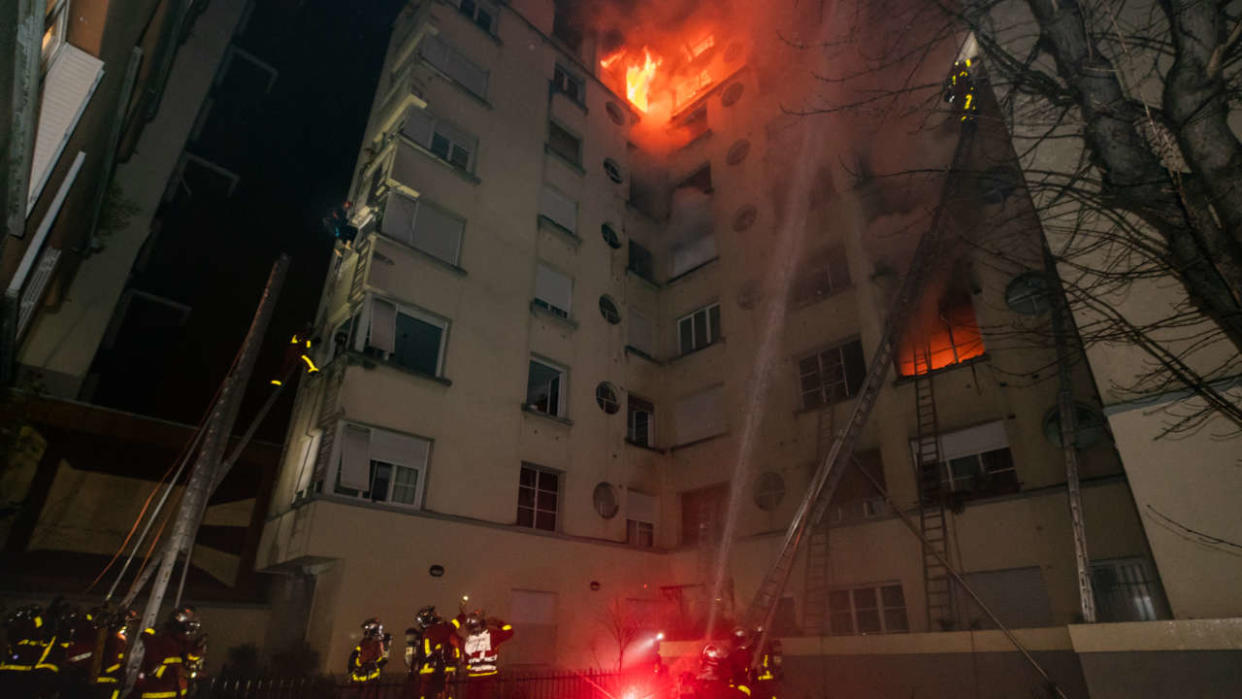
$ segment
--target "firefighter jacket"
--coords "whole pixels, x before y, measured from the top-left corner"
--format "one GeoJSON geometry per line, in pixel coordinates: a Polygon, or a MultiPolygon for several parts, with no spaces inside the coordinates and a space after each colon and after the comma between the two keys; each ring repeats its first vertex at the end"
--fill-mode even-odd
{"type": "Polygon", "coordinates": [[[59,672],[59,661],[63,651],[64,641],[57,636],[40,614],[33,617],[14,624],[8,629],[9,647],[4,658],[0,662],[0,671],[9,672],[59,672]]]}
{"type": "Polygon", "coordinates": [[[106,684],[119,686],[124,680],[124,670],[125,656],[128,645],[128,640],[123,629],[107,629],[102,644],[102,655],[97,676],[93,682],[97,684],[106,684]]]}
{"type": "Polygon", "coordinates": [[[451,623],[442,621],[424,629],[421,634],[421,640],[416,655],[416,665],[418,673],[423,675],[441,672],[455,672],[462,658],[461,640],[456,631],[456,627],[451,623]]]}
{"type": "MultiPolygon", "coordinates": [[[[498,674],[498,648],[500,644],[512,638],[515,633],[511,625],[495,619],[488,619],[485,628],[480,632],[467,635],[463,645],[468,677],[483,677],[498,674]]],[[[461,628],[465,622],[465,614],[460,614],[453,621],[454,626],[461,628]]]]}
{"type": "Polygon", "coordinates": [[[383,667],[387,664],[389,651],[388,645],[381,638],[365,637],[355,647],[350,655],[347,668],[351,682],[371,682],[379,679],[383,667]]]}
{"type": "Polygon", "coordinates": [[[70,627],[62,631],[65,637],[62,654],[63,660],[63,670],[84,675],[89,673],[93,659],[97,638],[97,629],[90,614],[75,620],[70,627]]]}
{"type": "Polygon", "coordinates": [[[170,631],[157,632],[151,628],[146,628],[140,636],[144,649],[138,680],[129,699],[177,699],[186,695],[189,687],[188,665],[199,661],[202,656],[201,645],[198,641],[170,631]]]}

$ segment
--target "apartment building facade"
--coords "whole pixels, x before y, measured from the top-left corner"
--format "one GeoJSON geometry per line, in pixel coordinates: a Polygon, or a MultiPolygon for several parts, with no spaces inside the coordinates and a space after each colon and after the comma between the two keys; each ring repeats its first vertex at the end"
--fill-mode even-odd
{"type": "MultiPolygon", "coordinates": [[[[712,607],[729,617],[745,606],[771,562],[810,477],[853,404],[897,281],[942,189],[940,180],[895,190],[857,176],[855,152],[877,136],[849,120],[799,118],[781,107],[808,86],[807,60],[759,27],[687,34],[687,62],[706,78],[674,89],[668,125],[642,135],[644,113],[602,60],[618,47],[570,31],[550,0],[522,0],[503,5],[456,0],[412,3],[396,21],[351,194],[358,235],[337,248],[320,305],[321,373],[302,382],[256,565],[286,581],[283,624],[305,618],[307,639],[335,669],[369,615],[399,627],[424,603],[452,612],[463,595],[519,628],[508,663],[578,666],[607,664],[617,650],[599,621],[611,600],[622,600],[652,633],[671,624],[691,636],[712,607]],[[733,526],[722,593],[712,592],[721,537],[733,526]],[[788,305],[783,324],[766,325],[773,300],[788,305]],[[753,395],[760,375],[769,376],[767,393],[753,395]]],[[[979,247],[960,246],[928,294],[929,321],[917,336],[930,347],[952,562],[1008,626],[1051,627],[1075,622],[1079,600],[1061,449],[1054,443],[1057,382],[1053,347],[1008,342],[1006,328],[1047,323],[1047,303],[1030,276],[1040,262],[1039,230],[1007,215],[1015,254],[987,260],[979,247]]],[[[923,548],[893,511],[917,512],[920,495],[912,464],[917,367],[900,357],[863,436],[858,471],[846,476],[826,517],[827,558],[800,557],[776,619],[782,633],[855,637],[989,627],[992,621],[961,597],[950,616],[927,609],[923,548]]],[[[1088,538],[1098,587],[1113,620],[1155,619],[1166,613],[1134,505],[1105,429],[1096,429],[1080,444],[1088,538]]],[[[920,156],[943,171],[957,138],[954,124],[917,136],[920,156]]],[[[1021,203],[991,197],[957,207],[956,226],[987,228],[997,209],[1021,203]]],[[[1099,400],[1081,363],[1070,370],[1084,416],[1095,415],[1099,400]]],[[[808,27],[827,20],[791,6],[771,10],[779,21],[808,27]]]]}

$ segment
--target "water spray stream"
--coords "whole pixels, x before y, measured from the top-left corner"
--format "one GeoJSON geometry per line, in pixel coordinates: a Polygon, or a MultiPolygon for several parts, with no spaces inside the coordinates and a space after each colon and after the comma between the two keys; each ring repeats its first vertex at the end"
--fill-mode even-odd
{"type": "Polygon", "coordinates": [[[797,159],[788,187],[784,204],[785,215],[778,229],[771,263],[767,271],[765,284],[768,300],[764,303],[757,334],[760,339],[751,376],[747,383],[742,431],[732,475],[727,513],[721,538],[710,600],[712,600],[704,640],[712,638],[719,607],[714,601],[722,598],[728,571],[728,563],[750,467],[755,438],[764,415],[764,405],[771,382],[773,360],[780,347],[787,313],[787,302],[793,271],[802,252],[813,177],[812,158],[807,154],[818,154],[822,146],[822,137],[805,119],[797,126],[801,131],[801,147],[796,151],[805,155],[797,159]]]}

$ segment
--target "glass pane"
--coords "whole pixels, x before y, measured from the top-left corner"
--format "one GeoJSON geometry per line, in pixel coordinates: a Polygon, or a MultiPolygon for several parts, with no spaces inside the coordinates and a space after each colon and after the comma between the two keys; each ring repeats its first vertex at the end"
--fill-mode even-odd
{"type": "Polygon", "coordinates": [[[904,608],[905,604],[904,601],[903,588],[899,585],[891,585],[881,588],[881,592],[884,606],[890,608],[899,607],[904,608]]]}
{"type": "Polygon", "coordinates": [[[527,403],[530,408],[546,413],[555,414],[555,400],[551,392],[553,388],[553,382],[559,376],[559,372],[553,368],[532,360],[529,365],[527,403]]]}
{"type": "Polygon", "coordinates": [[[706,311],[700,310],[693,315],[694,335],[694,347],[699,348],[708,345],[707,315],[706,311]]]}
{"type": "Polygon", "coordinates": [[[710,308],[708,312],[710,328],[710,342],[716,342],[721,336],[720,319],[720,310],[718,305],[710,308]]]}
{"type": "Polygon", "coordinates": [[[468,150],[455,144],[451,148],[451,154],[449,159],[452,164],[462,169],[468,169],[470,154],[468,150]]]}
{"type": "Polygon", "coordinates": [[[968,482],[972,480],[979,472],[979,457],[974,455],[952,459],[949,463],[950,471],[954,480],[968,482]]]}
{"type": "Polygon", "coordinates": [[[799,373],[803,376],[817,376],[819,371],[818,357],[812,356],[799,361],[799,373]]]}
{"type": "Polygon", "coordinates": [[[407,504],[414,504],[417,490],[417,486],[418,472],[414,469],[401,467],[397,467],[393,484],[392,501],[407,504]]]}
{"type": "Polygon", "coordinates": [[[524,486],[534,487],[536,479],[536,472],[532,469],[524,467],[520,471],[520,484],[524,486]]]}
{"type": "Polygon", "coordinates": [[[557,496],[555,492],[538,491],[537,500],[537,509],[544,511],[549,511],[554,512],[557,508],[557,496]]]}
{"type": "Polygon", "coordinates": [[[391,479],[392,466],[382,462],[372,461],[371,466],[372,472],[371,487],[372,501],[381,502],[387,500],[388,496],[389,486],[391,479]]]}
{"type": "Polygon", "coordinates": [[[551,381],[548,387],[548,405],[547,410],[548,414],[557,416],[561,415],[560,401],[561,395],[561,377],[559,372],[551,381]]]}
{"type": "Polygon", "coordinates": [[[535,528],[551,531],[555,531],[556,527],[556,522],[555,513],[543,512],[541,511],[536,513],[535,528]]]}
{"type": "Polygon", "coordinates": [[[833,634],[854,634],[853,621],[849,612],[843,613],[834,613],[830,614],[830,629],[833,634]]]}
{"type": "Polygon", "coordinates": [[[680,352],[685,353],[690,351],[694,348],[693,339],[693,318],[685,318],[679,322],[680,344],[680,352]]]}
{"type": "Polygon", "coordinates": [[[402,313],[397,313],[395,326],[396,332],[392,361],[405,368],[432,376],[438,375],[438,364],[443,330],[435,325],[402,313]]]}
{"type": "Polygon", "coordinates": [[[532,509],[520,507],[519,506],[517,516],[517,524],[520,526],[531,527],[534,523],[534,514],[532,509]]]}
{"type": "Polygon", "coordinates": [[[476,19],[476,24],[484,30],[490,33],[491,29],[492,19],[490,14],[487,10],[479,9],[476,19]]]}
{"type": "Polygon", "coordinates": [[[439,133],[434,133],[429,150],[434,154],[443,159],[448,160],[451,144],[449,140],[439,133]]]}
{"type": "Polygon", "coordinates": [[[1002,471],[1012,469],[1014,466],[1011,451],[1007,448],[1004,448],[986,452],[981,455],[982,462],[986,471],[991,472],[1002,471]]]}
{"type": "Polygon", "coordinates": [[[885,632],[903,632],[909,630],[906,612],[904,609],[891,609],[884,612],[885,632]]]}
{"type": "Polygon", "coordinates": [[[520,487],[519,492],[518,505],[524,507],[534,507],[535,497],[535,492],[532,488],[520,487]]]}
{"type": "Polygon", "coordinates": [[[858,610],[869,609],[874,609],[878,607],[875,588],[859,588],[853,590],[854,607],[858,610]]]}
{"type": "Polygon", "coordinates": [[[860,633],[878,633],[882,630],[879,613],[876,609],[862,610],[857,610],[857,631],[860,633]]]}
{"type": "Polygon", "coordinates": [[[850,599],[848,590],[839,590],[829,592],[829,607],[831,611],[836,612],[844,611],[847,612],[850,610],[850,599]]]}
{"type": "Polygon", "coordinates": [[[852,397],[858,393],[865,379],[867,366],[862,347],[861,342],[855,341],[841,347],[841,354],[848,395],[852,397]]]}
{"type": "Polygon", "coordinates": [[[559,475],[550,471],[539,471],[539,490],[555,492],[558,490],[559,482],[559,475]]]}

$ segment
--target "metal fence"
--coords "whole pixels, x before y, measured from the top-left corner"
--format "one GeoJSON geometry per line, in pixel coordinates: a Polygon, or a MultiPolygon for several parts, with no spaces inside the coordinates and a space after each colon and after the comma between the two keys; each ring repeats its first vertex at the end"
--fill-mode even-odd
{"type": "MultiPolygon", "coordinates": [[[[200,681],[193,696],[197,699],[403,699],[418,696],[407,689],[406,676],[403,672],[384,677],[374,686],[363,687],[330,677],[314,677],[294,679],[234,679],[215,677],[200,681]]],[[[562,673],[502,673],[490,683],[490,696],[482,699],[623,699],[630,694],[634,678],[626,674],[592,671],[562,673]]],[[[448,683],[447,699],[465,699],[465,679],[448,683]]],[[[650,695],[650,690],[645,688],[636,693],[641,696],[650,695]]]]}

